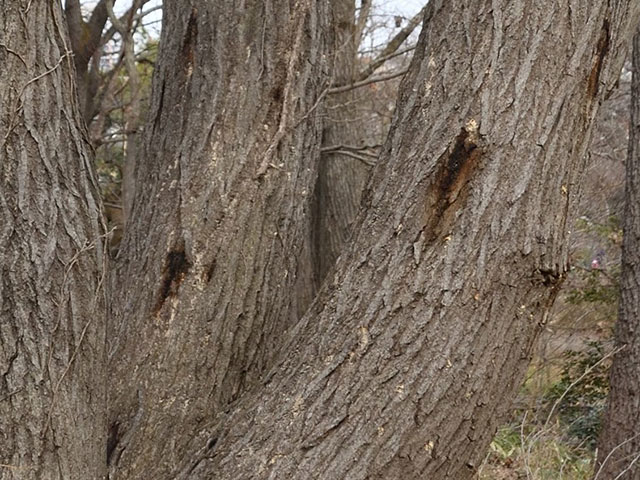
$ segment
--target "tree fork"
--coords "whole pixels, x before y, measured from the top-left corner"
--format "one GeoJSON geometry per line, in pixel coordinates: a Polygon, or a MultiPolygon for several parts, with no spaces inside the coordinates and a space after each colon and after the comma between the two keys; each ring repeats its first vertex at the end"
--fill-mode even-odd
{"type": "Polygon", "coordinates": [[[572,223],[592,125],[601,99],[617,78],[640,8],[636,2],[588,2],[577,8],[567,3],[442,1],[432,0],[427,9],[428,27],[424,28],[410,69],[403,82],[391,132],[378,162],[351,242],[308,313],[292,331],[283,354],[262,385],[240,399],[227,417],[195,437],[178,478],[260,479],[265,478],[382,478],[468,479],[473,476],[522,379],[536,339],[567,268],[569,227],[572,223]],[[603,23],[608,25],[607,49],[599,48],[603,23]],[[595,67],[598,87],[592,88],[595,67]]]}

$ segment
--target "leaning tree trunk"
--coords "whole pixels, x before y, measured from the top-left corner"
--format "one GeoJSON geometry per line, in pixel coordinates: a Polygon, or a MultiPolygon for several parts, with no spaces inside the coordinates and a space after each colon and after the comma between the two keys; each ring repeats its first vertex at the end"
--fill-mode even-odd
{"type": "MultiPolygon", "coordinates": [[[[323,114],[322,149],[314,198],[312,216],[313,220],[312,239],[313,278],[316,289],[320,286],[330,268],[333,266],[351,232],[352,226],[360,206],[361,196],[372,167],[358,158],[368,160],[360,154],[360,149],[366,142],[366,132],[363,126],[363,116],[356,91],[345,92],[329,95],[323,114]]],[[[332,78],[334,84],[347,85],[355,81],[357,53],[355,13],[355,0],[331,0],[335,39],[333,55],[334,68],[332,78]]]]}
{"type": "Polygon", "coordinates": [[[424,20],[431,19],[421,36],[411,68],[403,82],[395,118],[351,242],[308,313],[293,330],[283,354],[262,385],[241,398],[228,418],[204,429],[191,445],[197,452],[187,457],[178,478],[255,479],[365,479],[420,478],[461,480],[471,478],[520,383],[533,346],[566,271],[568,230],[574,215],[581,175],[594,117],[605,92],[619,72],[629,34],[640,13],[637,1],[588,1],[578,5],[573,2],[431,0],[424,20]]]}
{"type": "Polygon", "coordinates": [[[47,0],[20,1],[0,0],[0,216],[0,479],[56,479],[105,478],[105,353],[104,248],[97,187],[92,171],[92,157],[87,133],[83,128],[75,91],[73,60],[60,3],[47,0]]]}
{"type": "Polygon", "coordinates": [[[636,33],[633,43],[633,77],[631,91],[631,115],[629,145],[626,167],[626,184],[623,246],[622,251],[622,269],[620,283],[621,296],[616,331],[616,344],[621,350],[615,354],[612,366],[608,406],[604,419],[604,426],[599,439],[598,458],[593,479],[604,479],[636,480],[640,479],[640,33],[636,33]]]}
{"type": "Polygon", "coordinates": [[[155,73],[150,118],[144,134],[144,152],[136,168],[136,191],[132,214],[119,255],[114,287],[115,317],[110,348],[111,374],[111,405],[108,453],[112,478],[169,478],[188,441],[259,378],[271,359],[284,330],[294,323],[311,299],[311,278],[309,209],[317,167],[320,137],[317,109],[328,86],[328,58],[325,53],[328,10],[325,0],[292,1],[192,2],[165,2],[158,65],[155,73]]]}

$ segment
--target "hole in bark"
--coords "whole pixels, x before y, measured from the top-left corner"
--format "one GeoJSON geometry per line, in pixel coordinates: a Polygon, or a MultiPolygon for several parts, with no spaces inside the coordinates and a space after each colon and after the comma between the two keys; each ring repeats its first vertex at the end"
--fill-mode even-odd
{"type": "Polygon", "coordinates": [[[218,439],[216,438],[218,437],[213,437],[215,438],[210,439],[207,444],[207,449],[212,449],[216,444],[218,439]]]}

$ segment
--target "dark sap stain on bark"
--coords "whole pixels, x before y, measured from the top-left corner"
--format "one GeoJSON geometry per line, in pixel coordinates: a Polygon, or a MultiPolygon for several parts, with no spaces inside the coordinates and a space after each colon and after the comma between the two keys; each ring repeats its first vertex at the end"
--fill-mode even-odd
{"type": "Polygon", "coordinates": [[[590,98],[595,98],[598,93],[600,81],[600,77],[604,60],[609,50],[610,42],[610,26],[609,21],[605,18],[601,31],[601,33],[596,46],[596,50],[592,68],[589,77],[587,91],[590,98]]]}
{"type": "Polygon", "coordinates": [[[109,429],[107,443],[107,464],[110,464],[112,456],[119,439],[118,435],[119,431],[119,426],[120,426],[119,422],[115,422],[111,424],[109,429]]]}
{"type": "Polygon", "coordinates": [[[205,271],[203,273],[203,278],[207,284],[208,283],[209,283],[213,277],[216,266],[216,263],[215,258],[207,267],[205,271]]]}
{"type": "Polygon", "coordinates": [[[176,295],[180,285],[191,266],[191,264],[186,257],[183,246],[179,246],[167,254],[166,261],[162,276],[162,282],[159,296],[154,309],[154,314],[158,313],[162,307],[165,301],[168,297],[176,295]]]}
{"type": "Polygon", "coordinates": [[[270,94],[272,98],[275,102],[282,102],[283,100],[283,86],[281,85],[275,85],[271,90],[270,94]]]}
{"type": "Polygon", "coordinates": [[[155,116],[153,123],[153,131],[155,132],[156,129],[160,120],[162,113],[165,91],[165,84],[164,79],[161,84],[160,96],[159,105],[156,111],[155,116]]]}
{"type": "Polygon", "coordinates": [[[457,208],[462,204],[456,201],[465,193],[465,187],[476,169],[483,150],[479,147],[477,134],[462,128],[449,149],[437,162],[436,172],[432,180],[426,214],[426,230],[432,240],[442,233],[449,225],[457,208]]]}
{"type": "Polygon", "coordinates": [[[185,73],[189,75],[193,69],[195,54],[195,48],[198,31],[197,20],[197,9],[193,8],[189,19],[183,43],[182,50],[183,68],[185,73]]]}

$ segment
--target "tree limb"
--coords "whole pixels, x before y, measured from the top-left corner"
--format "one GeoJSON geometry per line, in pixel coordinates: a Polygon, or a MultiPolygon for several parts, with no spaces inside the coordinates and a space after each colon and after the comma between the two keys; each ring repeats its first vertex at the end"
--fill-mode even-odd
{"type": "MultiPolygon", "coordinates": [[[[113,38],[113,37],[118,31],[116,27],[113,25],[108,28],[102,37],[101,44],[104,45],[113,38]]],[[[148,9],[133,16],[133,22],[137,22],[143,18],[147,15],[155,11],[162,9],[162,5],[157,5],[148,9]]],[[[133,6],[125,12],[122,16],[118,18],[118,22],[122,23],[126,22],[126,19],[132,14],[133,6]]],[[[151,0],[144,0],[140,6],[143,6],[151,0]]]]}
{"type": "Polygon", "coordinates": [[[410,34],[412,33],[423,18],[426,9],[426,5],[413,17],[409,20],[408,24],[393,37],[382,51],[358,76],[358,80],[364,80],[371,76],[385,61],[394,56],[394,54],[410,34]]]}
{"type": "Polygon", "coordinates": [[[335,87],[328,90],[328,94],[335,94],[345,92],[354,89],[370,84],[390,80],[404,75],[408,71],[408,67],[404,69],[387,75],[383,75],[356,82],[352,84],[340,86],[335,87]]]}
{"type": "Polygon", "coordinates": [[[100,44],[103,30],[105,26],[108,16],[106,0],[100,0],[93,10],[87,25],[88,31],[88,38],[85,44],[85,51],[83,52],[87,59],[89,59],[97,49],[100,44]]]}
{"type": "Polygon", "coordinates": [[[368,20],[371,8],[371,0],[361,0],[361,5],[359,11],[355,30],[354,35],[354,43],[356,46],[361,44],[363,35],[367,20],[368,20]]]}

